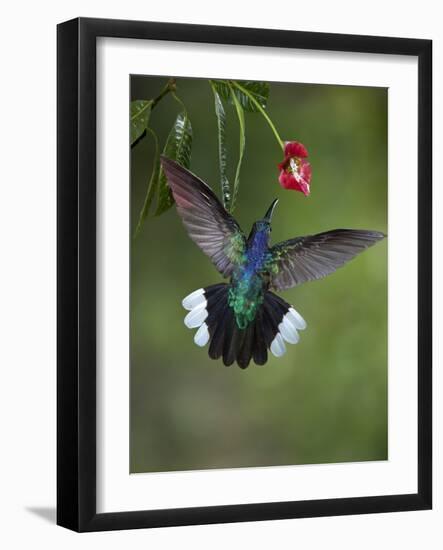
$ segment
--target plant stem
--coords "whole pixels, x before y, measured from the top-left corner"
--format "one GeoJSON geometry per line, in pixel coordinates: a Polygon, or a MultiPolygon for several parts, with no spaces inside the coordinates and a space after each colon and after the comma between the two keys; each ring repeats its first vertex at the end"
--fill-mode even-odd
{"type": "Polygon", "coordinates": [[[232,84],[229,84],[229,86],[234,104],[237,113],[239,124],[240,130],[239,153],[239,157],[235,175],[231,202],[229,210],[232,214],[235,208],[240,180],[240,173],[245,147],[245,124],[244,113],[240,103],[234,91],[232,84]]]}
{"type": "MultiPolygon", "coordinates": [[[[170,78],[160,93],[152,102],[148,104],[145,108],[151,107],[151,112],[155,107],[164,97],[170,93],[174,93],[176,89],[176,78],[170,78]]],[[[146,137],[147,133],[145,129],[142,134],[131,144],[131,149],[135,147],[140,141],[146,137]]],[[[139,116],[139,113],[136,115],[139,116]]]]}
{"type": "Polygon", "coordinates": [[[183,102],[175,92],[176,91],[172,91],[172,96],[177,103],[181,106],[186,116],[187,116],[187,110],[185,105],[183,102]]]}
{"type": "Polygon", "coordinates": [[[176,88],[176,79],[174,78],[170,78],[161,92],[153,101],[151,108],[152,110],[167,94],[171,92],[175,92],[176,88]]]}
{"type": "Polygon", "coordinates": [[[260,104],[252,94],[248,90],[244,88],[236,81],[230,81],[233,85],[239,89],[243,94],[247,95],[249,99],[253,102],[258,111],[260,112],[267,122],[275,136],[282,150],[284,150],[284,143],[270,118],[266,112],[260,104]]]}
{"type": "Polygon", "coordinates": [[[156,133],[150,128],[146,128],[152,136],[154,140],[155,148],[154,159],[154,163],[151,175],[149,182],[147,191],[142,209],[140,213],[139,218],[135,232],[133,238],[137,237],[141,229],[143,222],[147,218],[151,204],[152,204],[158,181],[159,163],[159,146],[158,139],[156,133]]]}

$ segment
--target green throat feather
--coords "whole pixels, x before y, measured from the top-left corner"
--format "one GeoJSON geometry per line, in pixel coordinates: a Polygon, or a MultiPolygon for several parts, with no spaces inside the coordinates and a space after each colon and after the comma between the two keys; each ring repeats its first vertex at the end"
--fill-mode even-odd
{"type": "Polygon", "coordinates": [[[256,275],[251,277],[241,277],[235,284],[230,287],[228,294],[228,304],[233,310],[235,315],[237,326],[241,329],[246,329],[249,324],[254,320],[259,306],[263,303],[264,295],[263,283],[261,278],[256,275]]]}

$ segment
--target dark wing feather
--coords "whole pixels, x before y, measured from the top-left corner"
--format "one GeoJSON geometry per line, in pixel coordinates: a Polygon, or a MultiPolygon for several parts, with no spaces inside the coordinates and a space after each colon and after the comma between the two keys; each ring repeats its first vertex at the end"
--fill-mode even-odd
{"type": "Polygon", "coordinates": [[[337,229],[314,235],[299,237],[280,243],[271,248],[273,261],[271,273],[270,287],[280,291],[291,288],[298,285],[324,277],[330,274],[370,246],[386,236],[382,233],[374,231],[345,229],[337,229]]]}
{"type": "Polygon", "coordinates": [[[186,169],[168,158],[162,157],[161,162],[175,201],[178,212],[190,237],[212,261],[220,273],[225,277],[229,277],[233,269],[240,261],[245,249],[245,237],[236,221],[224,208],[210,187],[186,169]]]}

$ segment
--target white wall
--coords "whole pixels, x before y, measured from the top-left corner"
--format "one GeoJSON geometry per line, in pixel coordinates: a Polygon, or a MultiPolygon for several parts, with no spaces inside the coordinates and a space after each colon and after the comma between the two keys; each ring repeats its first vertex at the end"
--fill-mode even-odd
{"type": "MultiPolygon", "coordinates": [[[[393,2],[378,0],[363,3],[340,0],[257,2],[221,0],[218,8],[214,0],[204,2],[176,0],[162,2],[102,1],[32,2],[28,1],[3,4],[1,32],[1,78],[0,124],[2,144],[0,209],[1,237],[0,306],[1,340],[0,426],[1,442],[0,465],[0,542],[9,549],[43,545],[47,548],[93,548],[100,543],[111,549],[131,544],[152,548],[291,548],[328,548],[336,549],[413,548],[420,544],[427,549],[440,548],[442,539],[443,507],[440,475],[435,474],[435,507],[433,511],[366,516],[282,521],[218,526],[192,527],[81,535],[55,527],[53,521],[55,498],[55,24],[78,15],[86,16],[293,29],[302,30],[430,38],[434,40],[434,89],[435,213],[443,207],[441,184],[442,179],[443,33],[439,8],[442,2],[432,0],[393,2]]],[[[435,398],[435,463],[442,463],[441,428],[442,406],[435,398]]],[[[436,396],[441,395],[442,375],[435,373],[436,396]]],[[[435,280],[442,279],[441,252],[436,267],[435,280]]],[[[441,312],[435,316],[435,335],[441,332],[441,312]]],[[[440,364],[440,347],[435,344],[435,371],[440,364]]],[[[435,310],[441,303],[441,293],[435,289],[435,310]]],[[[441,235],[442,224],[436,220],[436,230],[441,235]]]]}

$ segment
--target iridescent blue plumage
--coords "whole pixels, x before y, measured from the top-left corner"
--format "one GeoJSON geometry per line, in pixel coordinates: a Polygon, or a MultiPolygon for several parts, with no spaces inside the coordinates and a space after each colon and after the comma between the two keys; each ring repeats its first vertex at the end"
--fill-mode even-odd
{"type": "Polygon", "coordinates": [[[267,283],[264,277],[264,271],[269,263],[269,243],[270,225],[268,221],[261,221],[255,223],[246,244],[246,250],[244,254],[242,263],[235,268],[232,275],[231,284],[228,295],[228,302],[234,311],[237,324],[240,329],[245,329],[254,319],[258,308],[263,302],[264,293],[267,283]]]}

